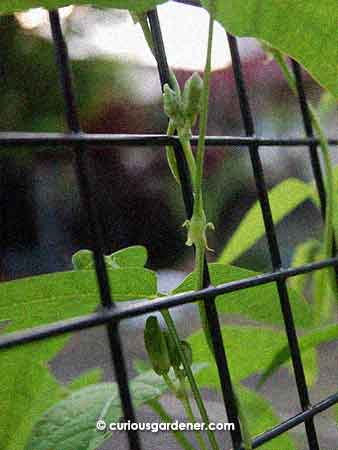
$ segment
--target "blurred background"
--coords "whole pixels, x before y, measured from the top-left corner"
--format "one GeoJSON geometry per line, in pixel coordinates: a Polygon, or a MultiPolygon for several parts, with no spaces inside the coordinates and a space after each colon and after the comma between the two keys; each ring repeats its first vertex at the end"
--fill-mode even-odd
{"type": "MultiPolygon", "coordinates": [[[[71,6],[61,10],[62,22],[70,52],[82,125],[84,131],[98,133],[166,133],[167,120],[163,112],[160,85],[156,65],[138,26],[134,24],[128,12],[71,6]]],[[[2,281],[30,275],[71,269],[71,255],[81,248],[90,248],[86,212],[81,205],[73,164],[73,154],[70,148],[58,149],[48,146],[35,151],[29,148],[0,151],[1,252],[0,273],[2,281]]],[[[179,187],[173,179],[167,165],[164,148],[115,148],[103,150],[93,148],[90,153],[91,181],[104,233],[106,254],[124,247],[137,244],[145,245],[149,252],[148,266],[160,272],[160,290],[168,290],[176,285],[192,267],[192,251],[184,245],[187,234],[181,226],[184,221],[184,210],[179,187]]],[[[46,11],[39,9],[0,19],[0,131],[65,131],[64,109],[46,11]]],[[[206,156],[205,195],[208,218],[217,226],[209,245],[216,250],[209,260],[216,259],[245,213],[257,199],[247,149],[234,147],[209,148],[206,156]]],[[[303,126],[299,106],[289,90],[276,64],[267,57],[254,39],[241,38],[239,44],[243,67],[258,135],[266,137],[304,137],[303,126]]],[[[200,9],[171,2],[158,8],[169,62],[181,84],[196,70],[204,70],[208,15],[200,9]]],[[[217,24],[215,38],[208,133],[212,135],[244,135],[225,33],[217,24]]],[[[107,380],[113,376],[104,329],[95,329],[77,334],[51,365],[59,380],[68,381],[83,370],[98,366],[103,367],[107,380]]],[[[312,179],[308,148],[269,147],[260,149],[269,189],[290,176],[307,181],[312,179]]],[[[319,211],[309,201],[296,210],[277,227],[284,265],[290,263],[295,246],[309,237],[321,237],[322,227],[319,211]]],[[[275,403],[283,419],[298,411],[297,393],[292,379],[285,369],[269,382],[263,393],[275,403]]],[[[144,357],[142,322],[132,319],[121,327],[128,368],[132,372],[134,357],[144,357]]],[[[336,345],[322,347],[320,355],[321,376],[314,400],[333,392],[336,387],[337,360],[331,357],[336,345]]],[[[270,261],[266,243],[263,239],[237,261],[239,265],[257,270],[270,269],[270,261]]],[[[194,307],[174,310],[183,336],[200,326],[194,307]]],[[[337,431],[332,419],[329,423],[323,416],[323,448],[333,449],[337,441],[337,431]]],[[[308,76],[304,75],[305,87],[310,100],[317,106],[322,94],[320,87],[308,76]]],[[[322,118],[328,137],[336,137],[337,113],[333,111],[322,118]]],[[[208,405],[216,418],[222,415],[220,399],[208,393],[208,405]]],[[[146,444],[148,450],[163,444],[161,434],[146,444]]],[[[168,395],[165,400],[176,417],[183,413],[176,409],[168,395]]],[[[177,449],[172,439],[168,436],[165,449],[177,449]]],[[[333,160],[338,163],[337,148],[332,148],[333,160]]],[[[255,379],[247,384],[253,388],[255,379]]]]}
{"type": "MultiPolygon", "coordinates": [[[[140,27],[135,25],[127,12],[70,6],[61,10],[62,21],[70,51],[83,130],[98,133],[163,133],[166,129],[166,118],[162,111],[160,86],[155,62],[142,35],[140,27]]],[[[77,250],[89,246],[86,212],[81,207],[73,166],[72,149],[59,150],[47,147],[35,152],[28,149],[1,151],[1,277],[6,279],[70,268],[71,255],[77,250]]],[[[163,149],[112,148],[110,152],[93,149],[91,153],[92,181],[105,237],[105,249],[107,253],[129,245],[142,244],[149,249],[151,268],[187,270],[191,267],[191,252],[184,246],[185,231],[180,227],[184,220],[184,212],[179,189],[168,169],[163,149]]],[[[46,10],[36,9],[9,17],[0,17],[0,94],[0,130],[5,131],[65,131],[63,100],[59,86],[46,10]]],[[[209,150],[206,159],[206,204],[209,218],[217,228],[211,244],[218,254],[245,212],[256,199],[251,170],[246,148],[225,147],[209,150]]],[[[265,56],[254,39],[239,39],[240,50],[258,135],[269,137],[304,136],[298,104],[289,91],[276,65],[265,56]]],[[[176,73],[181,84],[196,70],[203,70],[205,57],[207,14],[200,9],[171,2],[160,7],[159,12],[169,63],[176,73]]],[[[209,129],[209,135],[239,135],[243,133],[224,29],[216,24],[209,129]]],[[[266,148],[261,150],[269,188],[290,175],[307,180],[312,177],[306,148],[266,148]]],[[[307,234],[317,234],[321,219],[310,205],[295,214],[278,229],[284,258],[289,259],[295,244],[307,234]]],[[[269,265],[265,242],[261,243],[240,261],[241,265],[262,269],[269,265]]],[[[308,95],[316,105],[322,90],[306,75],[305,82],[308,95]]],[[[334,136],[336,121],[335,113],[325,116],[325,128],[330,136],[334,136]]]]}

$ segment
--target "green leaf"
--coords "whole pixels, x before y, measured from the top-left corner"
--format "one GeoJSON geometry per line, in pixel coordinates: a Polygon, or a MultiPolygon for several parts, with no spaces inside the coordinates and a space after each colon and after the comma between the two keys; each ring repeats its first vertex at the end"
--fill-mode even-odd
{"type": "Polygon", "coordinates": [[[90,250],[84,249],[75,253],[72,257],[72,263],[74,270],[88,270],[93,269],[95,268],[95,264],[93,254],[94,253],[90,250]]]}
{"type": "MultiPolygon", "coordinates": [[[[317,253],[320,249],[320,242],[314,239],[309,240],[300,244],[296,248],[292,262],[292,267],[299,267],[305,264],[309,263],[313,261],[317,253]]],[[[300,293],[300,294],[304,292],[306,281],[310,274],[304,274],[294,277],[290,277],[289,282],[290,286],[300,293]]]]}
{"type": "Polygon", "coordinates": [[[102,369],[96,368],[91,370],[90,370],[82,374],[70,382],[67,386],[68,390],[75,391],[84,388],[90,385],[97,384],[101,381],[103,377],[103,373],[102,369]]]}
{"type": "MultiPolygon", "coordinates": [[[[110,255],[104,257],[108,269],[109,268],[118,268],[139,267],[143,268],[147,262],[148,256],[147,249],[142,246],[132,246],[120,250],[110,255]]],[[[95,268],[94,256],[92,250],[80,250],[73,255],[72,260],[73,266],[75,270],[90,270],[95,268]]]]}
{"type": "Polygon", "coordinates": [[[0,446],[1,450],[18,450],[23,449],[31,432],[33,425],[44,412],[63,397],[67,395],[66,390],[59,385],[49,371],[40,361],[34,358],[37,354],[34,353],[35,348],[29,351],[20,349],[12,352],[2,352],[0,362],[0,374],[1,378],[0,389],[0,446]]]}
{"type": "MultiPolygon", "coordinates": [[[[7,326],[6,331],[13,331],[25,327],[30,327],[72,317],[91,312],[94,308],[100,304],[96,275],[94,271],[82,270],[78,271],[62,272],[32,277],[9,282],[0,283],[0,321],[12,320],[11,324],[7,326]]],[[[155,296],[157,289],[156,273],[147,269],[133,267],[133,268],[114,269],[108,271],[111,292],[113,300],[118,301],[130,300],[155,296]]]]}
{"type": "MultiPolygon", "coordinates": [[[[54,403],[66,395],[68,391],[57,384],[49,372],[47,363],[62,349],[68,338],[63,336],[46,340],[42,343],[36,342],[29,345],[1,352],[0,365],[1,384],[0,389],[0,435],[1,449],[17,450],[22,448],[31,431],[33,424],[42,413],[54,403]]],[[[0,322],[10,321],[2,332],[11,332],[90,313],[99,303],[99,298],[95,272],[82,270],[45,275],[8,282],[0,283],[0,322]]],[[[145,269],[135,268],[131,269],[117,269],[108,271],[113,299],[128,300],[136,297],[156,295],[156,274],[145,269]]]]}
{"type": "MultiPolygon", "coordinates": [[[[316,186],[314,182],[310,183],[311,189],[311,198],[314,204],[319,208],[320,208],[320,203],[318,194],[316,186]]],[[[338,165],[336,165],[333,170],[333,174],[335,189],[335,195],[338,196],[338,165]]],[[[335,238],[338,243],[338,214],[334,214],[333,217],[333,225],[335,234],[335,238]]]]}
{"type": "MultiPolygon", "coordinates": [[[[281,421],[273,410],[269,402],[260,395],[253,391],[240,385],[236,387],[236,391],[239,396],[242,409],[245,414],[246,419],[248,423],[250,435],[254,437],[279,424],[281,421]]],[[[288,450],[297,450],[291,438],[288,434],[284,434],[263,445],[264,446],[259,447],[263,450],[275,450],[279,449],[288,450]]]]}
{"type": "MultiPolygon", "coordinates": [[[[261,238],[266,234],[259,202],[256,202],[245,215],[235,232],[230,239],[220,257],[218,262],[225,263],[230,263],[236,259],[249,249],[261,238]]],[[[312,199],[312,190],[311,186],[299,180],[290,178],[282,182],[271,190],[269,194],[269,198],[271,206],[274,223],[276,224],[284,218],[307,199],[312,199]]]]}
{"type": "MultiPolygon", "coordinates": [[[[337,296],[332,287],[330,279],[336,279],[334,269],[335,268],[331,267],[315,271],[313,275],[313,297],[312,306],[315,328],[332,322],[332,317],[337,317],[337,296]]],[[[318,255],[318,259],[324,259],[323,253],[318,255]]]]}
{"type": "Polygon", "coordinates": [[[136,374],[140,374],[147,371],[151,370],[151,367],[148,361],[145,361],[140,359],[136,359],[134,362],[133,366],[135,371],[138,373],[136,374]]]}
{"type": "Polygon", "coordinates": [[[130,246],[132,247],[125,248],[113,253],[113,254],[105,257],[107,262],[111,264],[113,268],[116,267],[144,267],[147,261],[148,257],[147,249],[142,246],[130,246]]]}
{"type": "Polygon", "coordinates": [[[317,109],[319,117],[323,119],[329,114],[335,111],[337,106],[337,104],[336,100],[329,91],[324,91],[321,95],[319,102],[316,109],[317,109]]]}
{"type": "Polygon", "coordinates": [[[122,9],[126,9],[137,12],[143,12],[152,9],[157,5],[165,2],[167,0],[97,0],[93,1],[85,0],[2,0],[0,6],[0,14],[11,14],[15,12],[26,10],[32,8],[43,7],[47,9],[54,9],[66,6],[71,4],[78,5],[83,5],[91,3],[97,6],[111,8],[122,9]]]}
{"type": "MultiPolygon", "coordinates": [[[[222,337],[227,353],[229,366],[233,382],[238,383],[248,377],[261,371],[265,371],[270,364],[277,352],[287,344],[285,333],[279,332],[275,330],[251,326],[222,326],[222,337]]],[[[219,388],[219,382],[217,369],[215,365],[214,360],[206,343],[203,331],[199,330],[190,336],[188,340],[192,347],[195,362],[209,362],[208,367],[202,370],[196,377],[198,382],[201,387],[208,387],[219,388]]],[[[313,349],[309,349],[307,357],[304,361],[305,370],[307,381],[312,382],[316,377],[317,372],[316,353],[313,349]]]]}
{"type": "Polygon", "coordinates": [[[202,0],[203,5],[208,9],[212,4],[216,4],[216,18],[228,32],[238,36],[248,36],[257,38],[268,42],[271,46],[276,48],[292,57],[303,65],[321,85],[331,92],[336,98],[338,97],[337,66],[338,49],[336,44],[337,24],[336,4],[335,0],[322,0],[319,5],[316,0],[267,0],[263,1],[259,0],[202,0]]]}
{"type": "MultiPolygon", "coordinates": [[[[249,288],[225,294],[218,296],[216,302],[218,313],[235,314],[239,314],[244,317],[268,324],[277,325],[283,325],[283,321],[277,289],[275,283],[271,283],[263,285],[249,288]]],[[[261,274],[252,271],[234,266],[215,263],[209,264],[212,285],[216,286],[220,284],[260,275],[261,274]]],[[[311,306],[306,302],[302,296],[290,288],[289,293],[290,301],[296,325],[305,328],[311,327],[313,321],[312,317],[311,306]]],[[[191,273],[173,292],[175,294],[193,290],[196,285],[195,279],[196,277],[195,273],[191,273]]]]}
{"type": "Polygon", "coordinates": [[[67,398],[48,410],[36,424],[33,430],[32,436],[24,450],[46,450],[55,449],[70,450],[74,449],[81,450],[86,450],[91,447],[92,441],[101,439],[103,443],[107,436],[105,433],[100,434],[96,432],[95,425],[106,405],[109,409],[105,417],[108,422],[117,422],[121,415],[121,413],[118,390],[116,383],[101,383],[77,391],[67,398]]]}
{"type": "MultiPolygon", "coordinates": [[[[338,324],[334,324],[318,329],[314,330],[301,337],[299,340],[300,349],[303,351],[308,351],[316,347],[321,344],[326,343],[333,341],[338,340],[338,324]]],[[[269,365],[264,371],[261,377],[260,382],[260,386],[282,365],[290,359],[290,354],[288,346],[283,346],[275,355],[272,361],[269,365]]]]}
{"type": "MultiPolygon", "coordinates": [[[[167,350],[168,348],[170,362],[172,367],[178,369],[183,365],[182,361],[178,350],[169,333],[166,332],[164,333],[167,345],[167,350]]],[[[192,349],[190,345],[187,341],[182,340],[180,341],[183,352],[185,354],[186,360],[189,366],[191,366],[193,361],[193,356],[192,349]]]]}
{"type": "MultiPolygon", "coordinates": [[[[62,401],[45,413],[35,425],[31,438],[24,450],[49,450],[53,449],[64,450],[92,450],[98,448],[112,433],[98,433],[94,427],[98,419],[104,420],[107,424],[118,421],[122,415],[118,390],[116,383],[101,383],[75,392],[68,398],[62,401]]],[[[167,386],[163,379],[152,371],[148,371],[137,376],[129,383],[134,405],[138,407],[160,396],[167,390],[167,386]]],[[[206,366],[204,365],[193,365],[194,374],[206,366]]]]}
{"type": "MultiPolygon", "coordinates": [[[[0,390],[0,435],[1,449],[12,450],[17,450],[22,448],[30,434],[33,424],[44,411],[61,398],[67,395],[67,390],[59,386],[50,373],[47,364],[62,348],[69,337],[50,338],[42,343],[36,342],[27,346],[19,347],[1,352],[0,365],[0,376],[2,380],[0,390]]],[[[63,274],[55,274],[51,276],[44,276],[25,279],[0,284],[0,320],[10,320],[4,331],[9,332],[44,324],[89,312],[93,310],[94,304],[89,305],[80,301],[73,301],[67,289],[62,293],[62,286],[63,274]],[[58,289],[53,287],[53,283],[57,280],[58,289]],[[58,293],[60,297],[55,297],[58,293]]]]}
{"type": "Polygon", "coordinates": [[[179,173],[177,163],[175,152],[174,148],[170,146],[166,146],[166,155],[168,164],[171,172],[176,182],[180,183],[179,173]]]}

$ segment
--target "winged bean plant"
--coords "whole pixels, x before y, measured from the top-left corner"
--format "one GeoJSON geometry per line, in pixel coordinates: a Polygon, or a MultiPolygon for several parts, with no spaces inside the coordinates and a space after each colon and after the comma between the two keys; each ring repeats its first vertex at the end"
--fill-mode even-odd
{"type": "MultiPolygon", "coordinates": [[[[187,230],[187,244],[195,248],[195,268],[177,288],[165,294],[158,290],[156,273],[146,268],[147,250],[140,246],[126,248],[105,257],[113,301],[120,302],[147,298],[151,301],[156,298],[203,288],[204,265],[208,251],[207,234],[215,228],[207,219],[204,208],[203,183],[203,168],[209,99],[213,30],[215,19],[228,31],[238,36],[249,35],[264,41],[264,47],[278,62],[293,92],[296,88],[293,77],[285,61],[285,54],[298,60],[335,99],[338,95],[336,72],[334,64],[336,48],[333,38],[336,24],[331,11],[335,6],[333,0],[323,0],[320,7],[314,0],[287,1],[282,2],[251,0],[203,0],[202,5],[209,13],[208,49],[203,81],[197,73],[188,80],[182,90],[171,72],[171,85],[164,86],[163,109],[168,118],[168,135],[177,134],[182,145],[192,181],[194,196],[193,216],[184,223],[187,230]],[[198,119],[199,137],[196,156],[190,145],[191,129],[198,119]]],[[[0,450],[95,450],[112,436],[106,428],[98,432],[95,427],[98,420],[107,423],[120,421],[122,412],[116,383],[102,382],[102,374],[98,369],[84,374],[68,385],[60,384],[54,377],[48,364],[67,343],[68,337],[64,336],[0,352],[0,403],[1,407],[0,450]]],[[[250,450],[252,437],[277,424],[280,419],[263,396],[243,385],[242,381],[254,374],[261,373],[260,385],[282,365],[289,364],[289,356],[275,284],[266,284],[218,296],[216,303],[219,314],[240,317],[254,321],[253,325],[222,325],[222,337],[226,344],[242,430],[244,449],[250,450]]],[[[202,327],[184,340],[180,336],[169,310],[162,310],[164,326],[154,315],[147,318],[144,331],[144,340],[149,362],[135,361],[136,376],[129,383],[135,407],[147,405],[166,423],[174,420],[159,400],[168,391],[181,403],[189,420],[195,422],[200,419],[207,424],[209,419],[201,388],[220,389],[203,300],[198,305],[202,327]]],[[[82,250],[73,255],[73,271],[48,274],[0,284],[0,316],[2,333],[9,333],[93,312],[99,302],[92,251],[82,250]]],[[[297,329],[301,333],[300,344],[308,385],[315,384],[317,374],[316,348],[319,344],[338,339],[336,277],[333,269],[325,269],[312,275],[300,276],[290,280],[290,300],[297,329]]],[[[337,205],[338,170],[332,166],[328,144],[321,127],[315,108],[311,106],[311,118],[320,143],[324,163],[327,204],[323,239],[319,241],[307,241],[297,247],[294,257],[294,266],[332,256],[334,236],[338,237],[337,205]]],[[[237,258],[253,246],[265,233],[259,205],[255,203],[245,215],[216,262],[209,265],[211,284],[216,285],[259,275],[255,272],[233,265],[237,258]]],[[[288,178],[268,192],[276,225],[307,199],[319,208],[315,185],[288,178]]],[[[145,13],[166,0],[95,0],[96,6],[128,9],[136,22],[140,23],[151,51],[154,46],[145,13]]],[[[213,432],[195,433],[195,445],[183,432],[177,431],[173,435],[183,450],[218,450],[222,448],[213,432]]],[[[55,9],[68,4],[68,0],[3,0],[0,6],[0,15],[39,6],[55,9]]],[[[261,448],[268,449],[296,450],[296,444],[290,436],[282,435],[261,448]]],[[[174,150],[167,147],[168,162],[177,183],[179,179],[174,150]]],[[[87,1],[74,0],[72,4],[83,4],[87,1]]]]}

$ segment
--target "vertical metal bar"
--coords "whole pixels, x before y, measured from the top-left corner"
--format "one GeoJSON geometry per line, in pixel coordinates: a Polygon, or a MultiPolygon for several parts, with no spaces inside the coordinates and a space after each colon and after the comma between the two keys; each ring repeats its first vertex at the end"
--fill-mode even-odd
{"type": "MultiPolygon", "coordinates": [[[[234,450],[240,450],[242,443],[242,437],[236,401],[222,337],[220,324],[214,298],[205,302],[208,326],[211,332],[211,336],[214,354],[220,380],[223,398],[228,420],[235,424],[235,430],[230,432],[234,450]]],[[[171,84],[170,77],[170,72],[166,56],[157,10],[153,10],[148,13],[148,18],[153,39],[155,56],[157,61],[159,74],[163,90],[164,83],[171,84]]],[[[175,148],[183,198],[184,200],[187,218],[191,218],[193,211],[193,195],[192,186],[188,169],[183,150],[179,142],[177,142],[175,148]]],[[[204,282],[205,287],[211,285],[207,261],[205,261],[204,282]]]]}
{"type": "MultiPolygon", "coordinates": [[[[302,409],[305,411],[310,405],[310,401],[299,346],[297,335],[285,280],[281,280],[276,282],[279,295],[281,307],[293,365],[298,393],[302,409]]],[[[261,208],[268,241],[273,269],[277,270],[281,268],[282,263],[269,201],[263,169],[259,153],[259,147],[256,143],[249,146],[251,162],[253,169],[258,196],[261,208]]],[[[234,75],[240,103],[240,107],[245,131],[247,136],[254,136],[254,124],[245,84],[242,74],[241,62],[236,39],[233,35],[227,34],[232,59],[234,75]]],[[[313,418],[305,420],[305,425],[308,442],[310,450],[319,450],[319,445],[313,418]]]]}
{"type": "MultiPolygon", "coordinates": [[[[85,157],[86,149],[84,144],[79,144],[74,147],[76,158],[76,172],[79,184],[82,202],[88,216],[92,248],[94,253],[95,266],[102,306],[108,308],[115,307],[111,297],[108,274],[106,268],[103,253],[103,242],[101,230],[99,225],[98,214],[92,198],[91,188],[89,183],[88,170],[85,157]]],[[[49,13],[50,21],[56,56],[57,63],[60,73],[60,78],[65,104],[67,124],[70,130],[74,133],[81,133],[80,123],[77,109],[71,70],[67,47],[63,35],[58,11],[54,10],[49,13]]],[[[127,373],[124,360],[123,352],[117,325],[110,324],[106,325],[112,359],[114,365],[116,377],[118,383],[124,416],[126,421],[135,422],[135,416],[129,389],[127,373]]],[[[130,450],[141,450],[141,447],[137,431],[128,431],[128,437],[130,450]]]]}

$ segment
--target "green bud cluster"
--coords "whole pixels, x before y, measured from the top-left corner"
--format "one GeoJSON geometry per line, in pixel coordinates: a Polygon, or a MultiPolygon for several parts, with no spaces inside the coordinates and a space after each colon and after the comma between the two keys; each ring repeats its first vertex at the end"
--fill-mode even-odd
{"type": "Polygon", "coordinates": [[[183,130],[186,132],[190,133],[190,130],[195,123],[200,110],[201,102],[201,96],[203,88],[203,82],[199,75],[195,72],[187,81],[182,94],[174,74],[172,72],[171,74],[173,89],[166,84],[164,88],[163,98],[164,110],[167,115],[173,122],[177,130],[183,130]]]}

